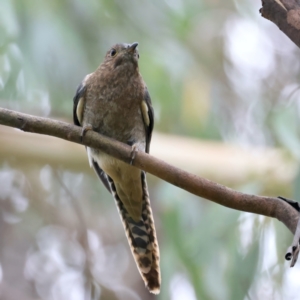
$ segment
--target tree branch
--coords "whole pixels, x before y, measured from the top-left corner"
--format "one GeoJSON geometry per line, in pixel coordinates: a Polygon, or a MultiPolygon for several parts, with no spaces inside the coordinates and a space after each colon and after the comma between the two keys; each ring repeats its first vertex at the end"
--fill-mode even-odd
{"type": "Polygon", "coordinates": [[[262,0],[262,7],[260,10],[261,16],[271,21],[277,25],[281,31],[282,31],[300,48],[300,6],[296,0],[262,0]]]}
{"type": "MultiPolygon", "coordinates": [[[[133,165],[166,181],[191,193],[224,206],[241,211],[249,212],[276,218],[285,224],[290,231],[294,233],[296,229],[298,220],[298,211],[281,199],[275,198],[245,194],[231,189],[219,184],[189,173],[168,164],[146,153],[138,152],[134,160],[133,165]]],[[[65,122],[52,120],[52,119],[33,116],[0,108],[0,124],[21,129],[23,131],[53,136],[80,144],[81,127],[69,124],[65,122]]],[[[90,147],[97,148],[110,155],[127,163],[130,163],[131,148],[130,146],[104,136],[92,131],[88,131],[85,136],[82,144],[90,147]]]]}

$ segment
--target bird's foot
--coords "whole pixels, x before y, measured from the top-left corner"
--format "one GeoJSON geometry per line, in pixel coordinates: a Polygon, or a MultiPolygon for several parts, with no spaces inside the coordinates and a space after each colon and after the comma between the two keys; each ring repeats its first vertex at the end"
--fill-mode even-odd
{"type": "Polygon", "coordinates": [[[80,138],[81,143],[83,143],[83,139],[87,131],[92,130],[93,130],[93,126],[90,124],[88,124],[84,126],[83,125],[81,133],[80,138]]]}
{"type": "Polygon", "coordinates": [[[26,131],[25,128],[27,124],[27,121],[22,118],[18,118],[18,120],[22,122],[22,124],[19,128],[20,130],[25,131],[26,131]]]}
{"type": "Polygon", "coordinates": [[[138,148],[136,144],[135,143],[132,147],[131,153],[130,156],[131,161],[130,159],[130,165],[132,165],[136,156],[137,152],[138,152],[138,148]]]}

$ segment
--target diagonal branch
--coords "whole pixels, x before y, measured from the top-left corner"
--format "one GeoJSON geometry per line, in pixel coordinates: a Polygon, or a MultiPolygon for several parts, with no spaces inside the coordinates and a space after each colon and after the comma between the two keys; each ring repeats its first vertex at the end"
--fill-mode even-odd
{"type": "MultiPolygon", "coordinates": [[[[290,231],[294,233],[296,229],[298,220],[298,212],[291,206],[281,199],[275,198],[245,194],[231,189],[219,184],[184,171],[166,163],[146,153],[137,152],[134,160],[133,165],[195,195],[199,196],[224,206],[241,211],[249,212],[276,218],[285,224],[290,231]]],[[[52,119],[33,116],[17,112],[2,108],[0,108],[0,124],[21,129],[27,132],[49,135],[80,144],[81,127],[76,126],[65,122],[52,120],[52,119]]],[[[97,148],[110,155],[127,163],[130,163],[131,147],[122,143],[91,131],[87,131],[82,144],[90,147],[97,148]]]]}

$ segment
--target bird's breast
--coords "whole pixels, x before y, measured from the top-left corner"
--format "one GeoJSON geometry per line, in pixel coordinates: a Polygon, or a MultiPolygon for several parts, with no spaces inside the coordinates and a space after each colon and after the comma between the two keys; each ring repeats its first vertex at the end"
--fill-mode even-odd
{"type": "Polygon", "coordinates": [[[144,86],[138,81],[132,80],[126,85],[118,86],[112,83],[108,85],[101,85],[101,84],[94,86],[87,91],[85,107],[84,108],[83,121],[84,125],[88,124],[92,125],[94,130],[104,135],[118,140],[125,143],[134,143],[136,142],[145,143],[145,130],[141,108],[141,104],[143,100],[144,86]]]}

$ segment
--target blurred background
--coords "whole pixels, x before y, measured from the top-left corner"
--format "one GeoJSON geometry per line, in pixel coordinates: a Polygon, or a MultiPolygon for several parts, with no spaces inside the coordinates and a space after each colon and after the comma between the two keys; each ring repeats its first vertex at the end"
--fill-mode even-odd
{"type": "MultiPolygon", "coordinates": [[[[101,62],[107,50],[116,42],[139,42],[140,70],[149,88],[155,112],[155,130],[150,153],[176,166],[243,192],[299,199],[300,178],[298,172],[300,156],[299,119],[300,110],[299,95],[300,62],[299,49],[272,23],[262,18],[259,13],[261,1],[205,0],[200,1],[186,0],[141,1],[101,0],[36,1],[0,0],[0,106],[27,113],[72,122],[73,97],[78,85],[85,75],[94,71],[101,62]]],[[[185,300],[204,299],[297,299],[300,291],[300,263],[292,270],[284,259],[285,252],[292,240],[292,235],[278,220],[232,210],[194,196],[148,174],[148,180],[161,253],[162,287],[160,296],[150,295],[144,286],[131,255],[114,201],[89,167],[84,147],[53,138],[31,134],[0,126],[0,299],[11,300],[157,299],[185,300]]]]}

